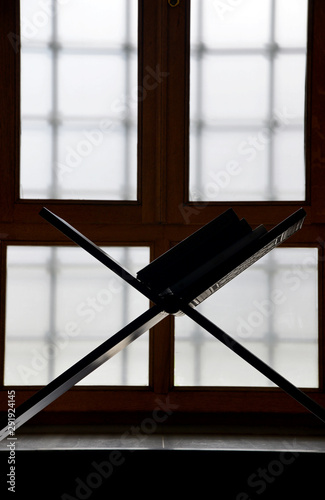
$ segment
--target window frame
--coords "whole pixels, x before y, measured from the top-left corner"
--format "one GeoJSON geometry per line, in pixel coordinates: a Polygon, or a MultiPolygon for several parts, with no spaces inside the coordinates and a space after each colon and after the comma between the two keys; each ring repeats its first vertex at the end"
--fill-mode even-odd
{"type": "MultiPolygon", "coordinates": [[[[325,178],[322,174],[325,140],[321,132],[325,117],[321,110],[325,108],[325,74],[322,57],[325,42],[322,33],[325,20],[325,4],[320,0],[310,0],[309,5],[305,132],[307,193],[305,202],[189,202],[188,186],[189,136],[189,54],[190,0],[183,0],[173,9],[166,0],[139,0],[139,85],[144,85],[148,66],[169,73],[138,105],[138,201],[131,201],[23,200],[19,199],[20,91],[20,65],[19,50],[15,51],[7,35],[15,33],[15,41],[19,40],[19,0],[8,1],[1,8],[0,25],[2,36],[0,44],[0,60],[7,69],[0,81],[0,110],[6,121],[1,130],[2,178],[0,185],[0,255],[1,261],[0,352],[4,353],[6,250],[8,244],[40,244],[67,245],[67,239],[39,218],[39,212],[43,206],[63,217],[93,241],[101,245],[149,245],[153,259],[231,206],[240,217],[244,217],[254,226],[262,223],[269,229],[303,205],[308,215],[303,229],[291,238],[289,244],[295,246],[316,246],[319,250],[319,304],[323,305],[324,287],[324,253],[325,203],[323,198],[325,178]]],[[[74,387],[31,420],[33,424],[104,423],[131,422],[153,411],[161,401],[168,401],[173,410],[167,422],[178,423],[218,422],[231,416],[232,421],[239,425],[245,420],[260,422],[261,413],[268,419],[303,418],[314,424],[313,417],[278,388],[196,387],[173,387],[173,317],[168,317],[150,332],[150,374],[148,387],[74,387]]],[[[319,329],[319,388],[305,391],[325,407],[324,332],[323,314],[320,306],[319,329]]],[[[37,387],[15,387],[17,406],[37,391],[37,387]]],[[[5,411],[7,386],[3,386],[4,354],[0,358],[1,397],[0,411],[5,411]]]]}

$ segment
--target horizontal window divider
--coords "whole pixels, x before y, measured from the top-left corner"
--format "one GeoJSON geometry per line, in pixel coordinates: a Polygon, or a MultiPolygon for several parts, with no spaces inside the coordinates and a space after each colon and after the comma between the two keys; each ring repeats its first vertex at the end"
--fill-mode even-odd
{"type": "Polygon", "coordinates": [[[272,45],[266,45],[262,48],[246,47],[238,48],[240,47],[230,47],[218,48],[210,47],[204,44],[196,46],[192,44],[191,51],[191,56],[194,57],[205,55],[222,56],[249,56],[260,55],[268,57],[276,56],[282,54],[287,54],[291,55],[300,54],[306,54],[306,48],[302,47],[282,47],[276,44],[272,45]]]}
{"type": "MultiPolygon", "coordinates": [[[[99,221],[96,225],[77,219],[76,225],[77,229],[90,239],[103,246],[117,245],[155,245],[162,239],[166,240],[165,250],[158,250],[159,255],[168,249],[172,244],[180,241],[189,236],[205,224],[221,213],[210,207],[204,217],[192,216],[190,223],[182,223],[167,225],[161,224],[144,224],[134,222],[117,224],[114,221],[110,223],[99,221]]],[[[7,245],[12,244],[29,245],[73,245],[64,235],[50,226],[38,221],[32,221],[29,225],[22,221],[13,225],[0,223],[0,239],[7,245]]],[[[324,249],[324,225],[320,224],[316,225],[306,222],[301,230],[290,238],[290,242],[280,246],[295,246],[300,245],[318,247],[322,250],[324,249]]],[[[269,229],[278,224],[284,217],[267,214],[263,217],[253,212],[236,210],[239,217],[244,217],[250,225],[255,226],[262,224],[269,229]]],[[[293,211],[288,212],[289,216],[293,211]]]]}
{"type": "Polygon", "coordinates": [[[85,123],[92,127],[96,127],[101,128],[101,126],[106,127],[103,129],[103,133],[110,133],[109,126],[111,126],[107,124],[108,121],[112,122],[112,125],[123,125],[128,124],[136,126],[136,121],[129,118],[120,119],[113,115],[91,116],[92,115],[69,116],[59,113],[55,116],[51,113],[47,115],[29,115],[31,114],[22,115],[22,120],[25,124],[29,121],[34,124],[37,122],[41,122],[54,123],[63,127],[66,126],[73,128],[85,127],[85,123]]]}
{"type": "Polygon", "coordinates": [[[230,123],[223,123],[220,120],[219,123],[215,123],[211,120],[195,120],[195,119],[191,121],[191,127],[194,129],[198,129],[206,131],[218,131],[227,132],[231,133],[241,131],[260,131],[263,129],[267,129],[274,130],[275,133],[285,133],[289,131],[296,130],[303,130],[304,126],[303,120],[301,120],[301,123],[292,123],[287,125],[285,130],[263,123],[262,119],[259,123],[244,123],[236,124],[234,121],[234,124],[230,123]]]}
{"type": "MultiPolygon", "coordinates": [[[[277,331],[276,330],[272,331],[267,331],[263,337],[252,337],[239,340],[243,344],[256,344],[261,346],[265,346],[287,344],[308,344],[315,345],[318,343],[318,339],[313,339],[294,337],[289,337],[281,336],[277,335],[277,331]]],[[[177,343],[184,342],[190,342],[194,345],[206,345],[207,343],[215,345],[215,340],[213,337],[196,338],[192,337],[196,332],[196,330],[190,330],[189,328],[187,336],[183,335],[177,339],[177,343]]],[[[16,339],[14,337],[9,340],[14,342],[16,339]]],[[[30,339],[33,340],[30,336],[26,341],[30,339]]],[[[19,339],[24,340],[20,336],[19,339]]]]}
{"type": "Polygon", "coordinates": [[[141,224],[142,220],[142,207],[140,201],[112,201],[72,200],[35,200],[30,199],[26,200],[20,200],[16,202],[13,208],[13,220],[14,224],[27,223],[31,225],[39,223],[45,223],[39,215],[40,210],[45,207],[64,219],[69,223],[94,224],[141,224]]]}
{"type": "Polygon", "coordinates": [[[260,224],[269,225],[276,225],[291,214],[296,210],[303,207],[307,214],[303,227],[299,234],[307,229],[305,228],[314,223],[313,217],[313,213],[309,204],[304,201],[291,201],[285,202],[281,201],[277,202],[243,201],[226,202],[222,201],[208,201],[184,201],[178,203],[177,212],[177,220],[178,224],[198,226],[205,224],[230,208],[233,208],[236,213],[240,218],[245,217],[249,224],[256,225],[260,224]]]}
{"type": "Polygon", "coordinates": [[[60,53],[67,55],[108,55],[106,56],[115,55],[121,55],[132,54],[136,55],[137,51],[137,47],[126,44],[114,47],[110,46],[99,46],[83,45],[82,43],[74,45],[70,45],[64,42],[58,42],[56,43],[48,42],[36,44],[29,43],[27,44],[22,44],[22,53],[37,53],[41,52],[43,53],[49,51],[60,53]]]}
{"type": "MultiPolygon", "coordinates": [[[[92,413],[102,412],[122,413],[126,414],[130,412],[152,411],[159,408],[165,408],[171,419],[179,414],[191,412],[195,414],[215,414],[232,413],[241,415],[258,413],[267,414],[297,414],[309,416],[312,422],[318,425],[318,420],[303,407],[278,388],[250,388],[245,387],[239,388],[234,387],[226,388],[174,388],[166,394],[156,393],[149,387],[138,388],[120,387],[90,387],[81,386],[71,389],[33,418],[33,422],[40,420],[46,420],[47,415],[62,413],[63,418],[65,413],[74,412],[87,412],[90,422],[92,413]]],[[[16,402],[18,406],[36,392],[32,389],[21,389],[16,387],[16,402]]],[[[325,395],[315,388],[303,391],[321,405],[325,405],[325,395]]],[[[7,411],[5,399],[0,408],[1,413],[7,411]]],[[[9,387],[4,387],[0,391],[6,393],[9,387]]]]}

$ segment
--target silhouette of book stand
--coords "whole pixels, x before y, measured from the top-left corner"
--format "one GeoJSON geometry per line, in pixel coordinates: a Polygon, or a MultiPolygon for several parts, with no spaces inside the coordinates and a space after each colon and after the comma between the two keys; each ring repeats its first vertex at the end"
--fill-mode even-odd
{"type": "MultiPolygon", "coordinates": [[[[262,225],[253,230],[244,218],[240,220],[231,208],[145,267],[134,276],[120,265],[101,249],[65,221],[43,207],[39,214],[71,240],[148,298],[154,305],[39,391],[16,409],[15,430],[109,359],[170,314],[187,316],[260,372],[280,388],[296,400],[325,423],[325,409],[290,382],[196,310],[196,306],[301,228],[306,214],[304,210],[300,209],[269,231],[262,225]]],[[[9,434],[8,422],[4,422],[0,429],[0,441],[9,434]]]]}

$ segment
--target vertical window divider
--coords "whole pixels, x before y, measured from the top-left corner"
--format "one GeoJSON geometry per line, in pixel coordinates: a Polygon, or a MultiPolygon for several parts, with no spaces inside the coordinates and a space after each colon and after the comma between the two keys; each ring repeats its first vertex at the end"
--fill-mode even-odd
{"type": "Polygon", "coordinates": [[[267,127],[269,131],[268,158],[268,183],[269,191],[268,195],[270,200],[274,199],[274,177],[273,173],[274,171],[273,167],[274,159],[274,146],[273,131],[274,123],[272,123],[272,118],[274,110],[274,106],[275,64],[275,60],[277,48],[275,42],[276,11],[276,0],[271,0],[271,17],[270,36],[268,56],[269,58],[269,99],[268,120],[267,127]]]}
{"type": "Polygon", "coordinates": [[[190,46],[190,9],[191,5],[189,1],[182,1],[176,8],[168,7],[167,12],[167,24],[168,34],[166,51],[169,76],[166,81],[167,89],[167,96],[166,109],[170,110],[166,119],[166,186],[173,188],[168,191],[167,207],[167,222],[173,224],[185,224],[182,210],[188,199],[189,131],[189,68],[190,46]]]}
{"type": "Polygon", "coordinates": [[[19,121],[20,113],[20,107],[19,98],[20,92],[19,85],[20,63],[20,17],[19,2],[14,1],[9,3],[1,9],[0,23],[0,27],[2,34],[0,44],[0,57],[5,71],[3,71],[4,78],[0,80],[0,112],[3,119],[3,125],[0,138],[1,162],[0,203],[1,218],[2,222],[12,222],[14,214],[14,203],[18,197],[19,185],[19,172],[16,167],[19,161],[20,125],[19,121]]]}
{"type": "MultiPolygon", "coordinates": [[[[130,96],[132,90],[130,87],[130,78],[131,70],[130,72],[131,58],[130,24],[130,14],[132,11],[130,7],[130,0],[126,0],[126,12],[127,10],[126,19],[126,45],[125,49],[126,65],[125,79],[126,93],[127,96],[130,96]]],[[[130,165],[130,157],[129,148],[131,133],[131,125],[130,118],[131,117],[127,116],[124,123],[125,131],[125,147],[124,176],[125,182],[124,186],[126,199],[129,191],[130,165]]]]}
{"type": "Polygon", "coordinates": [[[308,5],[308,15],[307,38],[307,55],[306,78],[306,82],[305,87],[306,91],[305,108],[305,122],[304,126],[305,144],[305,170],[306,180],[306,202],[310,205],[312,200],[314,179],[313,159],[312,142],[313,141],[312,134],[312,119],[313,89],[314,55],[314,45],[315,27],[314,29],[315,21],[315,0],[309,0],[308,5]]]}
{"type": "Polygon", "coordinates": [[[52,5],[52,38],[50,46],[52,53],[52,112],[50,120],[51,120],[52,140],[52,162],[51,177],[52,175],[51,184],[51,198],[56,199],[58,195],[58,178],[57,174],[58,152],[58,130],[59,126],[58,105],[58,84],[59,80],[58,67],[58,57],[60,49],[58,39],[57,12],[57,5],[55,0],[52,5]]]}
{"type": "Polygon", "coordinates": [[[161,222],[161,206],[163,201],[161,190],[161,173],[163,169],[164,161],[163,149],[165,145],[165,124],[164,93],[165,81],[168,77],[163,56],[162,43],[165,7],[164,2],[150,2],[150,0],[139,0],[139,87],[143,94],[138,106],[139,113],[138,142],[138,165],[140,176],[140,198],[142,206],[142,224],[153,224],[161,222]]]}
{"type": "MultiPolygon", "coordinates": [[[[57,271],[58,273],[57,256],[57,247],[53,246],[50,250],[50,255],[48,265],[48,271],[50,276],[49,305],[49,330],[46,335],[45,342],[48,349],[50,349],[51,345],[55,343],[56,338],[58,334],[57,327],[57,308],[58,288],[57,271]]],[[[54,359],[53,355],[48,355],[48,380],[51,381],[55,378],[55,366],[54,359]]]]}

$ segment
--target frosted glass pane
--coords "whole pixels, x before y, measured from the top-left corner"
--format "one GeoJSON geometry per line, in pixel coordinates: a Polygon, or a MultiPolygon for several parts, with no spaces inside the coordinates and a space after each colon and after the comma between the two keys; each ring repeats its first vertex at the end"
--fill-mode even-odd
{"type": "Polygon", "coordinates": [[[126,117],[134,124],[136,124],[137,116],[137,111],[138,99],[143,100],[146,96],[146,94],[141,94],[141,87],[138,86],[137,79],[137,54],[132,54],[129,59],[130,69],[129,79],[127,82],[127,89],[126,94],[128,97],[120,95],[113,107],[114,115],[126,117]]]}
{"type": "MultiPolygon", "coordinates": [[[[247,46],[255,47],[268,42],[270,30],[269,19],[271,0],[246,0],[242,2],[224,2],[200,0],[195,1],[193,7],[199,15],[196,4],[202,3],[202,41],[209,46],[222,47],[235,47],[243,43],[247,46]]],[[[193,15],[194,31],[197,17],[193,15]]]]}
{"type": "Polygon", "coordinates": [[[50,126],[46,123],[38,122],[29,122],[25,124],[24,130],[21,136],[21,162],[25,168],[21,170],[20,183],[20,192],[22,198],[39,198],[51,196],[52,182],[52,164],[51,160],[52,146],[52,138],[50,126]]]}
{"type": "Polygon", "coordinates": [[[44,117],[50,113],[52,104],[52,100],[51,96],[52,92],[52,80],[51,57],[50,51],[30,53],[23,51],[21,59],[21,112],[23,116],[28,115],[44,117]]]}
{"type": "Polygon", "coordinates": [[[126,37],[126,27],[125,23],[126,11],[126,0],[113,1],[101,0],[69,0],[68,2],[58,3],[58,37],[61,43],[70,43],[83,42],[93,44],[97,43],[120,44],[122,40],[126,37]]]}
{"type": "Polygon", "coordinates": [[[125,67],[123,59],[119,56],[85,55],[61,55],[59,62],[59,71],[61,75],[58,88],[59,102],[59,111],[64,116],[91,116],[108,117],[112,115],[114,103],[125,94],[125,67]]]}
{"type": "Polygon", "coordinates": [[[22,264],[18,257],[23,249],[19,247],[12,253],[8,251],[8,267],[9,277],[7,285],[7,296],[6,327],[10,331],[13,338],[18,337],[22,334],[22,328],[27,336],[35,338],[41,337],[47,334],[48,326],[49,305],[50,289],[49,276],[46,269],[44,260],[45,254],[48,258],[49,251],[45,248],[41,255],[40,249],[36,248],[34,254],[34,248],[26,248],[26,263],[22,264]],[[40,258],[42,265],[37,264],[37,258],[40,258]],[[38,297],[37,302],[34,297],[38,297]]]}
{"type": "MultiPolygon", "coordinates": [[[[268,93],[268,67],[266,59],[262,57],[255,56],[246,58],[237,56],[217,58],[213,56],[207,56],[203,61],[203,86],[201,90],[203,102],[202,116],[203,120],[209,121],[220,119],[227,120],[258,119],[262,120],[266,117],[268,106],[267,91],[268,93]]],[[[193,87],[194,96],[197,95],[193,87]]]]}
{"type": "Polygon", "coordinates": [[[135,129],[129,140],[129,148],[126,152],[124,132],[119,126],[111,126],[107,128],[99,128],[95,126],[78,130],[66,128],[60,131],[57,170],[57,197],[63,198],[82,199],[85,194],[88,198],[99,199],[119,199],[131,191],[136,189],[136,133],[135,129]],[[129,166],[129,175],[125,171],[125,165],[129,166]]]}
{"type": "Polygon", "coordinates": [[[304,122],[306,54],[307,0],[283,2],[266,0],[254,0],[242,2],[217,2],[209,0],[197,0],[191,3],[190,116],[190,201],[254,201],[305,200],[305,185],[304,151],[301,142],[304,122]],[[211,168],[221,176],[229,178],[229,172],[224,173],[228,161],[239,162],[241,175],[231,176],[231,182],[221,189],[211,187],[211,168]],[[225,157],[224,152],[230,143],[226,136],[233,136],[233,151],[225,157]],[[287,180],[295,176],[294,182],[288,187],[287,180]]]}
{"type": "Polygon", "coordinates": [[[39,43],[45,43],[50,41],[52,34],[53,9],[52,8],[51,1],[45,2],[40,2],[40,0],[21,0],[20,3],[21,25],[21,42],[23,45],[39,43]]]}
{"type": "Polygon", "coordinates": [[[248,128],[246,132],[230,131],[226,133],[219,129],[217,133],[208,129],[201,131],[199,139],[193,130],[191,138],[190,160],[193,167],[192,175],[190,179],[190,196],[192,200],[218,201],[226,201],[233,199],[244,201],[248,198],[257,201],[262,198],[266,200],[286,199],[290,200],[303,199],[305,188],[304,136],[303,126],[296,126],[292,129],[284,125],[271,135],[266,128],[258,130],[248,128]],[[268,162],[272,151],[274,167],[271,171],[268,167],[268,162]]]}
{"type": "MultiPolygon", "coordinates": [[[[77,247],[50,247],[8,246],[6,339],[5,374],[5,384],[25,385],[46,384],[122,328],[149,307],[148,300],[81,249],[77,247]]],[[[148,334],[136,340],[137,345],[130,345],[100,369],[81,381],[79,385],[148,385],[148,334]]],[[[134,274],[149,263],[149,249],[145,247],[111,247],[103,249],[134,274]]]]}
{"type": "Polygon", "coordinates": [[[42,339],[31,339],[28,343],[28,350],[26,353],[26,342],[22,342],[21,339],[17,340],[13,339],[6,343],[5,385],[44,385],[46,380],[53,380],[52,369],[48,360],[55,355],[55,349],[49,350],[46,342],[42,339]]]}
{"type": "Polygon", "coordinates": [[[301,126],[301,130],[289,130],[276,133],[274,139],[274,183],[282,188],[281,189],[279,198],[290,200],[303,199],[304,194],[305,182],[304,143],[304,133],[301,126]]]}
{"type": "Polygon", "coordinates": [[[128,36],[129,41],[131,44],[131,46],[137,47],[138,41],[138,2],[131,0],[126,0],[127,2],[127,7],[126,7],[129,14],[129,20],[128,27],[129,31],[128,36]]]}
{"type": "Polygon", "coordinates": [[[235,131],[224,133],[221,129],[216,132],[207,129],[201,132],[200,141],[194,136],[191,140],[191,162],[193,166],[197,165],[190,180],[190,189],[191,199],[198,200],[212,201],[216,199],[224,201],[231,199],[245,200],[248,195],[253,200],[258,200],[262,194],[265,199],[270,198],[269,191],[268,155],[269,151],[269,141],[260,131],[252,129],[242,132],[235,131]]]}
{"type": "MultiPolygon", "coordinates": [[[[199,310],[232,337],[296,385],[303,387],[318,387],[318,309],[317,250],[313,248],[278,248],[252,266],[200,305],[199,310]]],[[[175,329],[175,385],[228,386],[269,386],[273,384],[256,370],[241,359],[217,340],[185,317],[177,317],[175,329]]]]}
{"type": "Polygon", "coordinates": [[[126,0],[80,0],[38,2],[33,0],[22,0],[21,27],[29,31],[30,37],[22,35],[21,122],[22,150],[20,166],[20,194],[22,198],[39,199],[122,200],[137,200],[137,111],[139,99],[137,57],[138,2],[126,0]]]}
{"type": "Polygon", "coordinates": [[[290,0],[280,1],[282,0],[276,2],[276,42],[285,47],[299,46],[304,47],[306,46],[307,32],[307,28],[306,23],[308,3],[306,0],[290,0]]]}
{"type": "MultiPolygon", "coordinates": [[[[77,384],[85,386],[98,385],[114,385],[118,386],[123,385],[136,385],[143,386],[148,384],[148,348],[149,342],[148,333],[145,334],[109,360],[77,384]]],[[[79,343],[75,343],[74,348],[69,357],[69,363],[72,364],[82,358],[85,354],[98,346],[95,341],[80,339],[79,343]]],[[[67,365],[67,360],[61,356],[56,359],[54,376],[57,376],[70,366],[67,365]]]]}
{"type": "MultiPolygon", "coordinates": [[[[197,340],[203,344],[202,348],[195,344],[195,339],[190,342],[179,342],[177,357],[178,367],[175,374],[175,384],[178,386],[210,386],[214,385],[219,386],[262,386],[267,387],[270,385],[268,379],[258,372],[226,347],[223,344],[211,341],[205,332],[197,330],[197,340]],[[215,384],[213,384],[212,374],[215,373],[214,378],[215,384]]],[[[254,347],[254,353],[260,357],[265,356],[266,349],[260,344],[253,343],[250,348],[254,347]]],[[[182,319],[182,327],[185,327],[185,320],[182,319]]]]}
{"type": "Polygon", "coordinates": [[[286,110],[288,117],[288,125],[293,122],[299,120],[302,122],[304,115],[305,74],[305,55],[301,55],[279,55],[275,62],[275,109],[282,110],[286,110]]]}

